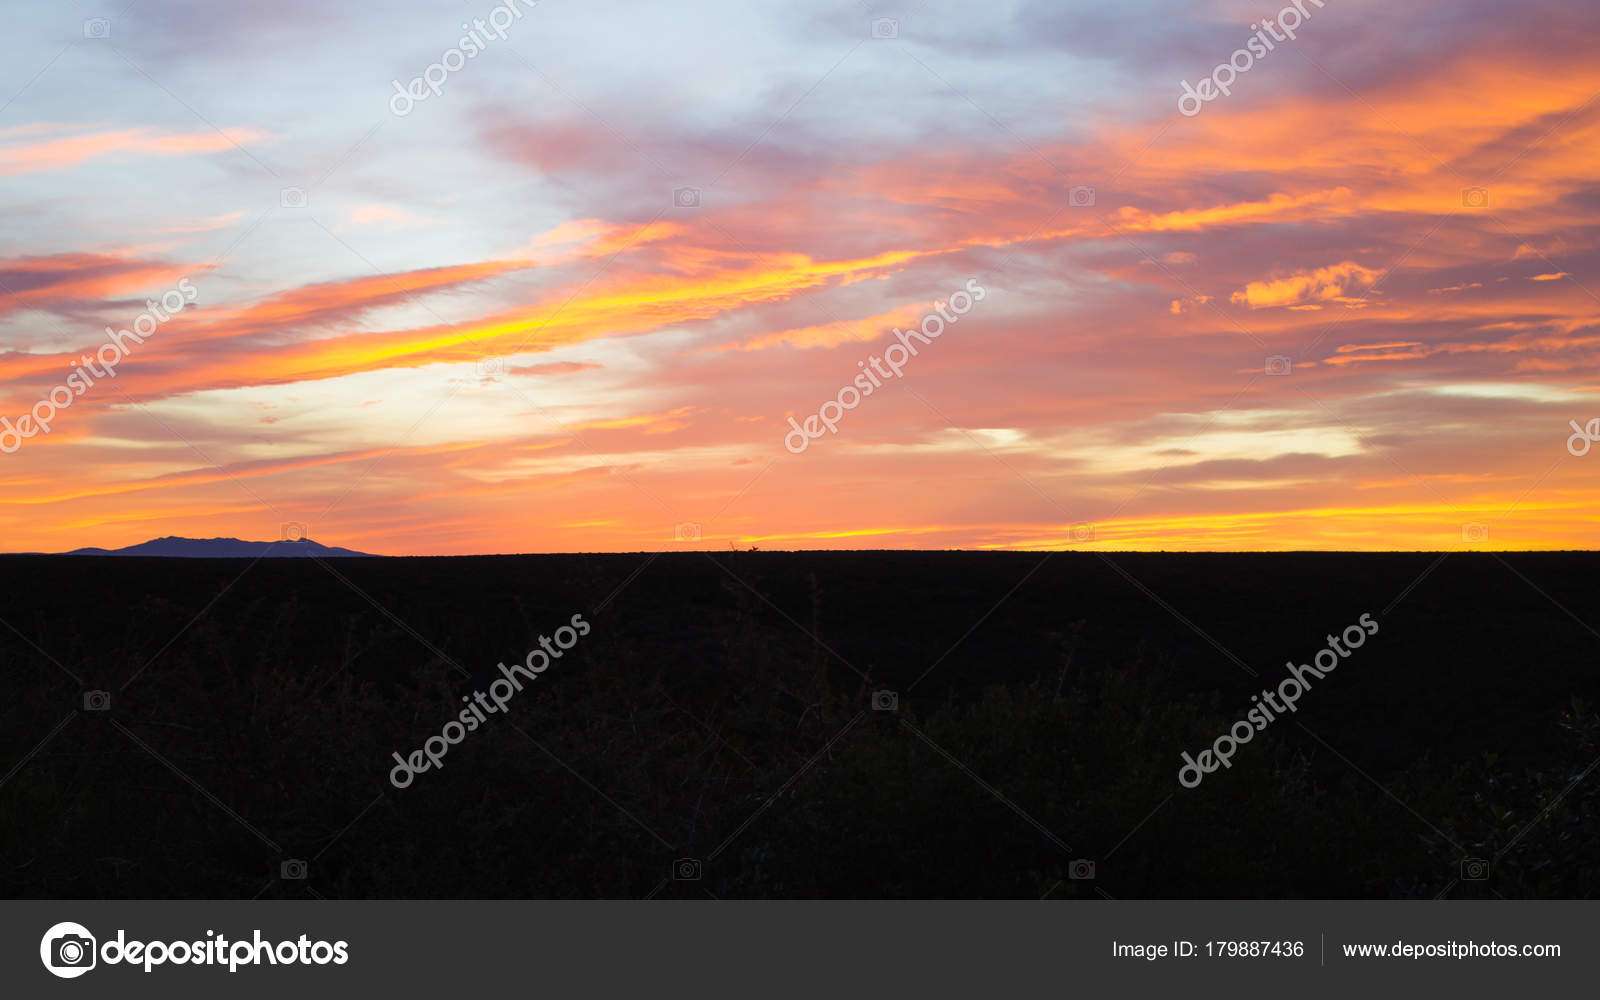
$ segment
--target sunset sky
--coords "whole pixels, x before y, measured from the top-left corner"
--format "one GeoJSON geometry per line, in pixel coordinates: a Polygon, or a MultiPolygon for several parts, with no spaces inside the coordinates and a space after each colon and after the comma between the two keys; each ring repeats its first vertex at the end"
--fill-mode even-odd
{"type": "Polygon", "coordinates": [[[1600,547],[1600,451],[1574,456],[1568,441],[1600,408],[1600,5],[1561,2],[1408,4],[1329,0],[1191,117],[1177,99],[1254,36],[1279,2],[857,2],[538,3],[398,116],[391,100],[496,8],[490,0],[62,3],[9,3],[0,88],[0,415],[13,425],[182,280],[197,294],[86,390],[0,459],[0,527],[12,552],[122,546],[164,535],[269,539],[302,522],[317,541],[389,555],[698,548],[1512,549],[1600,547]],[[784,440],[897,339],[971,281],[987,294],[799,455],[784,440]]]}

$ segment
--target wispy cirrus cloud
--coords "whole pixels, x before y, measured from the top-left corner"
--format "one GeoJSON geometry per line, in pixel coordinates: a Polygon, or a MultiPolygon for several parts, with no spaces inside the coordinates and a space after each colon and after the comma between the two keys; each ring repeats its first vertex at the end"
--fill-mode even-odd
{"type": "Polygon", "coordinates": [[[0,134],[0,177],[39,171],[66,170],[96,159],[122,154],[150,157],[177,157],[218,152],[271,139],[267,133],[247,128],[207,129],[184,132],[165,132],[149,127],[141,127],[70,132],[68,126],[40,125],[0,134]]]}
{"type": "MultiPolygon", "coordinates": [[[[1161,548],[1448,547],[1462,522],[1510,512],[1495,541],[1510,547],[1600,545],[1580,506],[1600,467],[1559,461],[1566,420],[1591,409],[1600,380],[1600,71],[1592,61],[1600,14],[1567,4],[1403,9],[1356,0],[1325,9],[1292,58],[1258,66],[1250,88],[1188,120],[1171,107],[1180,66],[1215,66],[1253,14],[1149,0],[1133,20],[1032,2],[984,12],[936,4],[880,46],[853,5],[801,12],[766,2],[683,30],[658,11],[619,27],[592,9],[546,6],[497,63],[478,61],[439,102],[367,135],[395,76],[461,33],[423,4],[405,5],[336,61],[274,29],[180,53],[155,88],[141,78],[79,126],[41,90],[37,123],[0,131],[0,167],[28,233],[0,267],[1,373],[14,414],[118,313],[178,273],[205,273],[202,299],[120,368],[115,390],[86,400],[1,474],[0,526],[30,549],[131,541],[179,528],[262,538],[277,521],[196,451],[299,520],[338,501],[319,535],[381,551],[633,550],[671,546],[671,519],[706,518],[709,543],[1046,548],[1074,544],[1073,523],[1097,522],[1097,545],[1161,548]],[[862,350],[973,274],[993,298],[917,360],[916,379],[852,413],[849,432],[787,460],[776,427],[854,372],[862,350]],[[144,204],[145,247],[85,242],[99,215],[144,204]],[[247,59],[262,88],[184,86],[219,74],[219,58],[247,59]],[[270,141],[278,177],[226,149],[270,141]],[[277,189],[292,182],[313,189],[305,209],[280,206],[277,189]],[[735,53],[705,23],[750,25],[735,53]],[[1294,362],[1283,377],[1262,374],[1275,354],[1294,362]],[[193,118],[259,126],[210,131],[193,118]]],[[[181,25],[182,6],[157,2],[151,25],[181,25]]],[[[331,30],[364,12],[322,10],[331,30]]],[[[212,39],[231,22],[207,14],[212,39]]]]}

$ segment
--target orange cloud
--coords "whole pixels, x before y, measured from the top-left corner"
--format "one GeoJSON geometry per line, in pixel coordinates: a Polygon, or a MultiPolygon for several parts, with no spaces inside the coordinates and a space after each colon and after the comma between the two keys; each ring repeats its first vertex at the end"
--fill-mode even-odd
{"type": "Polygon", "coordinates": [[[75,166],[89,160],[117,153],[132,153],[154,156],[177,156],[221,151],[268,139],[269,135],[252,129],[234,128],[183,133],[162,133],[150,128],[141,127],[48,138],[0,147],[0,175],[12,175],[41,170],[60,170],[75,166]]]}
{"type": "Polygon", "coordinates": [[[1367,268],[1352,261],[1345,262],[1286,277],[1249,282],[1243,289],[1230,294],[1230,303],[1247,304],[1251,309],[1288,306],[1311,302],[1355,303],[1366,301],[1349,293],[1371,286],[1382,275],[1379,271],[1367,268]]]}

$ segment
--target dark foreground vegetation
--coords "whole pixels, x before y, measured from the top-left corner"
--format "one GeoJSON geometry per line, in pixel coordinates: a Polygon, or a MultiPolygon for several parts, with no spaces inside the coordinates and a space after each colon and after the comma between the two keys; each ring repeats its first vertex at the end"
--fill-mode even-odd
{"type": "Polygon", "coordinates": [[[11,897],[1140,897],[1587,897],[1600,889],[1600,727],[1600,557],[1592,554],[1211,554],[747,553],[430,559],[262,561],[14,557],[0,558],[0,895],[11,897]],[[1180,751],[1199,753],[1250,707],[1249,699],[1368,612],[1381,631],[1197,789],[1179,786],[1180,751]],[[402,791],[389,784],[392,755],[419,748],[496,676],[577,613],[594,629],[539,679],[402,791]]]}

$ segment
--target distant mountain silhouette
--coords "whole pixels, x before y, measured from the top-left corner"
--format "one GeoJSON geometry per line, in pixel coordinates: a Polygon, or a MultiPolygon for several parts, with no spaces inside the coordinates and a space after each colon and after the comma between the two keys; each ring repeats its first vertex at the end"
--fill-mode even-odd
{"type": "Polygon", "coordinates": [[[193,539],[174,536],[168,536],[118,549],[90,547],[69,551],[64,555],[137,556],[179,558],[214,558],[375,557],[370,554],[339,547],[326,546],[309,539],[297,541],[260,542],[229,538],[193,539]]]}

